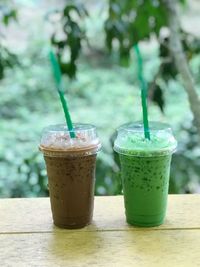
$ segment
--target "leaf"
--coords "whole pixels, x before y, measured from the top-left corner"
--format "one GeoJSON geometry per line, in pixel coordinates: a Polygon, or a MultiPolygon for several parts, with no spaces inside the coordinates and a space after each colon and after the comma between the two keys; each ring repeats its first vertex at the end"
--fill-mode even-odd
{"type": "Polygon", "coordinates": [[[110,31],[106,25],[108,24],[105,25],[106,39],[106,45],[110,53],[112,50],[112,43],[114,35],[112,29],[110,31]]]}
{"type": "Polygon", "coordinates": [[[82,17],[82,12],[81,14],[82,8],[79,9],[79,7],[75,5],[66,5],[63,11],[63,16],[66,17],[70,18],[70,13],[71,11],[75,11],[79,16],[80,17],[82,17]]]}
{"type": "Polygon", "coordinates": [[[4,65],[3,67],[1,60],[0,62],[0,80],[4,78],[4,65]]]}
{"type": "Polygon", "coordinates": [[[150,88],[152,88],[152,91],[150,93],[150,99],[159,106],[160,109],[163,114],[164,112],[165,101],[164,98],[163,91],[160,86],[156,83],[156,85],[155,83],[153,87],[151,83],[149,87],[150,88]]]}
{"type": "Polygon", "coordinates": [[[128,48],[123,47],[125,46],[120,46],[120,65],[126,67],[128,67],[130,62],[129,63],[130,59],[130,50],[129,46],[128,48]]]}
{"type": "Polygon", "coordinates": [[[174,63],[174,59],[172,62],[166,63],[163,64],[161,75],[164,80],[167,81],[172,78],[175,79],[177,74],[178,74],[178,73],[175,62],[174,63]]]}
{"type": "Polygon", "coordinates": [[[3,13],[3,17],[2,20],[5,26],[9,26],[7,25],[9,24],[11,20],[13,20],[17,21],[17,11],[15,9],[7,10],[7,8],[5,13],[3,13]]]}
{"type": "Polygon", "coordinates": [[[159,53],[160,57],[165,57],[163,58],[167,57],[166,58],[170,57],[171,54],[169,48],[169,37],[165,37],[160,43],[159,53]]]}
{"type": "Polygon", "coordinates": [[[70,77],[68,78],[74,79],[76,76],[77,67],[75,63],[71,62],[67,63],[60,62],[61,70],[63,74],[66,74],[70,77]]]}
{"type": "Polygon", "coordinates": [[[12,68],[16,65],[20,66],[20,63],[18,57],[14,54],[10,52],[7,48],[1,45],[0,46],[0,80],[4,78],[4,72],[6,68],[12,68]]]}
{"type": "Polygon", "coordinates": [[[172,78],[175,79],[178,72],[177,69],[174,58],[172,58],[171,53],[169,49],[169,37],[165,37],[160,43],[159,54],[162,59],[163,57],[163,61],[162,66],[163,64],[161,71],[161,75],[164,80],[167,81],[172,78]],[[166,63],[165,61],[166,59],[166,63]]]}

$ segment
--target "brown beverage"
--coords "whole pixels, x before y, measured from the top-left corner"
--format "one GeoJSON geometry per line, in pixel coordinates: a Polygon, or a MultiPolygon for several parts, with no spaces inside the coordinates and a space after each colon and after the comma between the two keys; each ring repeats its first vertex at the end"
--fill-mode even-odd
{"type": "MultiPolygon", "coordinates": [[[[51,207],[53,216],[54,224],[62,228],[81,228],[87,225],[91,222],[93,213],[94,193],[96,156],[100,146],[99,141],[95,133],[95,128],[92,126],[78,124],[75,129],[77,138],[71,141],[68,135],[63,133],[61,135],[58,130],[53,134],[56,135],[55,140],[45,144],[41,144],[40,149],[43,152],[47,170],[49,188],[51,207]],[[88,134],[88,131],[93,133],[88,134]]],[[[52,140],[52,135],[48,138],[52,140]]]]}

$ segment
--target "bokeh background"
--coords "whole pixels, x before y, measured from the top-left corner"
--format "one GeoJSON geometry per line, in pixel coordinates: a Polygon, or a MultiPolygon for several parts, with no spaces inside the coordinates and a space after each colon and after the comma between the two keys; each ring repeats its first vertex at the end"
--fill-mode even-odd
{"type": "MultiPolygon", "coordinates": [[[[97,163],[97,176],[95,194],[100,195],[112,195],[121,193],[121,184],[118,160],[112,149],[113,140],[115,136],[115,129],[121,124],[142,119],[142,115],[140,99],[140,90],[137,74],[137,62],[133,49],[135,42],[139,44],[143,58],[144,66],[144,75],[148,85],[148,94],[149,116],[151,121],[162,121],[170,123],[178,142],[178,149],[173,158],[170,182],[170,193],[200,193],[200,155],[199,136],[193,122],[193,118],[186,94],[169,48],[169,33],[168,22],[169,16],[162,1],[156,0],[141,1],[133,0],[129,1],[109,0],[98,1],[92,0],[79,1],[33,0],[0,0],[0,197],[24,197],[47,196],[47,177],[42,156],[38,150],[41,132],[44,127],[53,124],[64,123],[64,117],[55,87],[48,56],[50,43],[56,52],[62,69],[66,95],[68,100],[73,122],[80,122],[95,124],[104,147],[99,155],[97,163]]],[[[195,82],[195,87],[198,93],[200,89],[200,30],[198,26],[200,22],[200,2],[196,0],[178,1],[179,19],[181,23],[181,39],[186,57],[195,82]]]]}

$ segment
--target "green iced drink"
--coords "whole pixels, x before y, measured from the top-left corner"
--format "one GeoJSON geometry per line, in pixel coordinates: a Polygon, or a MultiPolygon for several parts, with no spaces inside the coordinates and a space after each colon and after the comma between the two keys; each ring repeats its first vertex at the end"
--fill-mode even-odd
{"type": "Polygon", "coordinates": [[[126,215],[127,222],[132,225],[143,226],[156,226],[162,224],[165,217],[167,202],[169,179],[171,156],[176,147],[177,143],[169,126],[165,124],[157,123],[150,123],[151,139],[149,140],[144,138],[143,129],[143,125],[139,123],[129,124],[119,127],[117,138],[114,145],[115,151],[119,153],[121,168],[121,172],[124,196],[126,215]]]}

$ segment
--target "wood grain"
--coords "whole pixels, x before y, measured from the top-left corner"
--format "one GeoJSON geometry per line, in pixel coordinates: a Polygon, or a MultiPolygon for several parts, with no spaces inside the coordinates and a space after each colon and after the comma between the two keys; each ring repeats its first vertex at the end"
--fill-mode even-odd
{"type": "MultiPolygon", "coordinates": [[[[52,232],[61,232],[65,231],[54,226],[52,221],[49,198],[29,198],[25,199],[0,199],[0,233],[7,233],[52,232]]],[[[169,195],[167,214],[166,219],[164,224],[158,227],[149,229],[200,229],[200,195],[169,195]]],[[[96,197],[95,200],[94,219],[92,225],[77,231],[88,231],[111,230],[129,230],[131,231],[138,230],[142,228],[132,227],[126,224],[123,203],[123,196],[114,196],[112,197],[96,197]]]]}
{"type": "Polygon", "coordinates": [[[129,267],[133,266],[140,267],[179,267],[191,266],[195,267],[200,266],[200,230],[147,230],[142,231],[104,231],[88,232],[84,231],[80,232],[65,232],[25,234],[4,234],[0,235],[0,262],[2,267],[49,267],[65,266],[74,267],[122,267],[129,267]]]}

